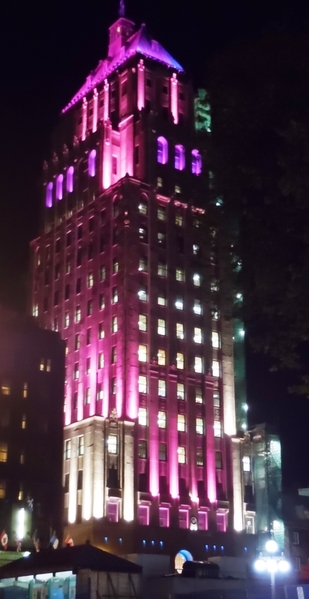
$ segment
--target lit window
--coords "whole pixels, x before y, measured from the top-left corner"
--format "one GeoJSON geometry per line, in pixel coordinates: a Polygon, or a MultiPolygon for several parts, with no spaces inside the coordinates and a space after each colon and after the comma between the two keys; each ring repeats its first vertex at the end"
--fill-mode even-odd
{"type": "Polygon", "coordinates": [[[119,271],[119,264],[118,259],[114,258],[116,259],[113,259],[113,274],[117,274],[119,271]]]}
{"type": "Polygon", "coordinates": [[[185,388],[183,383],[177,383],[177,399],[181,400],[185,400],[185,388]]]}
{"type": "Polygon", "coordinates": [[[67,460],[71,458],[71,440],[66,440],[65,443],[65,452],[64,450],[65,455],[65,459],[67,460]]]}
{"type": "Polygon", "coordinates": [[[139,240],[144,243],[147,243],[148,239],[148,233],[146,228],[144,227],[139,227],[139,240]]]}
{"type": "Polygon", "coordinates": [[[116,155],[113,155],[112,158],[112,173],[113,175],[117,175],[118,167],[118,160],[116,155]]]}
{"type": "Polygon", "coordinates": [[[104,397],[104,394],[103,387],[102,383],[98,383],[97,386],[97,401],[102,401],[104,397]]]}
{"type": "Polygon", "coordinates": [[[194,330],[194,342],[198,344],[201,344],[202,342],[202,332],[201,328],[195,327],[194,330]]]}
{"type": "Polygon", "coordinates": [[[183,226],[183,217],[181,213],[177,211],[175,217],[175,224],[178,226],[183,226]]]}
{"type": "Polygon", "coordinates": [[[201,286],[201,276],[199,274],[195,273],[193,276],[193,282],[194,286],[198,286],[197,287],[201,286]]]}
{"type": "Polygon", "coordinates": [[[86,362],[86,374],[90,374],[91,368],[91,358],[89,357],[87,357],[86,362]]]}
{"type": "Polygon", "coordinates": [[[100,369],[104,368],[104,355],[103,353],[99,353],[98,358],[98,369],[100,369]]]}
{"type": "Polygon", "coordinates": [[[65,327],[68,327],[70,323],[70,316],[69,312],[66,312],[65,315],[65,327]]]}
{"type": "Polygon", "coordinates": [[[72,166],[70,166],[67,171],[66,182],[66,186],[68,193],[72,193],[74,188],[74,167],[72,166]]]}
{"type": "Polygon", "coordinates": [[[184,325],[181,323],[176,323],[176,337],[179,339],[183,340],[184,338],[184,325]]]}
{"type": "Polygon", "coordinates": [[[20,464],[24,464],[25,460],[25,457],[24,452],[21,452],[20,457],[20,464]]]}
{"type": "Polygon", "coordinates": [[[75,337],[75,346],[74,344],[75,351],[79,350],[80,348],[80,334],[76,334],[75,337]]]}
{"type": "Polygon", "coordinates": [[[186,448],[182,446],[180,446],[177,451],[178,455],[178,463],[181,464],[186,464],[186,448]]]}
{"type": "Polygon", "coordinates": [[[163,379],[159,379],[158,382],[158,396],[161,397],[166,397],[166,381],[163,379]]]}
{"type": "Polygon", "coordinates": [[[139,393],[147,394],[147,380],[146,376],[142,375],[139,375],[138,382],[138,389],[139,393]]]}
{"type": "Polygon", "coordinates": [[[85,405],[90,405],[90,398],[91,396],[90,391],[90,387],[88,387],[86,388],[85,401],[85,405]]]}
{"type": "Polygon", "coordinates": [[[147,362],[147,346],[145,345],[139,345],[138,352],[138,360],[141,362],[147,362]]]}
{"type": "Polygon", "coordinates": [[[141,459],[147,459],[148,452],[147,451],[147,441],[145,440],[139,440],[138,443],[138,457],[141,459]]]}
{"type": "Polygon", "coordinates": [[[158,326],[157,331],[159,335],[163,335],[163,337],[166,333],[166,321],[163,319],[158,319],[158,326]]]}
{"type": "Polygon", "coordinates": [[[198,315],[202,315],[202,308],[201,301],[196,299],[197,300],[194,300],[193,312],[198,315]]]}
{"type": "Polygon", "coordinates": [[[158,352],[157,356],[158,360],[158,365],[162,365],[162,366],[166,365],[166,351],[163,349],[159,349],[158,352]]]}
{"type": "Polygon", "coordinates": [[[219,349],[220,345],[220,341],[219,334],[217,332],[213,331],[212,334],[212,347],[215,349],[219,349]]]}
{"type": "Polygon", "coordinates": [[[94,149],[90,151],[88,159],[88,172],[90,177],[94,177],[96,173],[96,150],[94,149]]]}
{"type": "Polygon", "coordinates": [[[164,137],[160,136],[157,141],[157,162],[160,164],[166,164],[168,161],[168,143],[166,139],[164,137]]]}
{"type": "Polygon", "coordinates": [[[200,153],[197,149],[193,149],[191,155],[191,166],[192,174],[197,175],[197,176],[201,174],[202,170],[202,161],[200,153]]]}
{"type": "Polygon", "coordinates": [[[161,232],[158,232],[157,236],[158,244],[162,246],[163,248],[165,245],[166,237],[165,233],[161,232]]]}
{"type": "Polygon", "coordinates": [[[59,175],[58,176],[56,182],[56,197],[58,200],[62,200],[63,198],[63,175],[61,174],[59,175]]]}
{"type": "Polygon", "coordinates": [[[158,296],[158,305],[165,306],[167,305],[167,301],[165,292],[161,291],[158,296]]]}
{"type": "Polygon", "coordinates": [[[118,330],[118,321],[117,316],[113,316],[112,321],[112,333],[116,333],[118,330]]]}
{"type": "Polygon", "coordinates": [[[48,359],[46,361],[46,371],[49,372],[51,371],[51,361],[52,360],[48,359]]]}
{"type": "Polygon", "coordinates": [[[196,418],[196,433],[202,435],[204,434],[204,423],[202,418],[196,418]]]}
{"type": "Polygon", "coordinates": [[[138,424],[142,426],[147,426],[147,410],[146,408],[140,407],[138,413],[138,424]]]}
{"type": "Polygon", "coordinates": [[[28,383],[24,383],[23,388],[23,398],[27,398],[28,396],[28,383]]]}
{"type": "Polygon", "coordinates": [[[198,256],[200,252],[200,248],[199,245],[195,244],[194,243],[192,248],[193,250],[193,255],[198,256]]]}
{"type": "Polygon", "coordinates": [[[147,301],[147,288],[144,286],[140,288],[138,292],[138,297],[140,301],[147,301]]]}
{"type": "Polygon", "coordinates": [[[52,207],[53,199],[52,194],[53,196],[53,183],[51,182],[49,182],[46,187],[46,197],[45,204],[46,202],[46,207],[50,208],[52,207]]]}
{"type": "Polygon", "coordinates": [[[105,337],[105,333],[103,323],[100,323],[98,327],[98,335],[99,339],[103,339],[105,337]]]}
{"type": "MultiPolygon", "coordinates": [[[[23,501],[24,497],[23,488],[21,484],[20,486],[18,496],[18,501],[23,501]]],[[[5,497],[1,495],[1,480],[0,482],[0,498],[1,498],[5,497]]]]}
{"type": "MultiPolygon", "coordinates": [[[[2,395],[10,395],[11,391],[11,387],[9,382],[8,381],[4,381],[1,386],[1,391],[2,395]]],[[[44,368],[44,361],[43,363],[43,370],[44,368]]]]}
{"type": "Polygon", "coordinates": [[[157,211],[157,215],[159,220],[164,221],[166,220],[166,209],[162,207],[159,207],[157,211]]]}
{"type": "Polygon", "coordinates": [[[39,368],[40,371],[44,371],[45,369],[45,362],[43,358],[41,358],[39,368]]]}
{"type": "Polygon", "coordinates": [[[196,356],[194,360],[194,371],[197,373],[203,373],[203,361],[202,357],[198,356],[196,356]]]}
{"type": "Polygon", "coordinates": [[[100,281],[104,281],[106,277],[106,268],[103,266],[101,266],[100,269],[100,281]]]}
{"type": "Polygon", "coordinates": [[[91,272],[90,272],[87,277],[87,284],[88,288],[89,288],[93,287],[94,281],[93,273],[91,272]]]}
{"type": "Polygon", "coordinates": [[[221,422],[219,421],[214,421],[214,436],[218,438],[222,437],[222,429],[221,422]]]}
{"type": "Polygon", "coordinates": [[[38,317],[38,304],[34,304],[33,307],[32,311],[32,315],[35,317],[38,317]]]}
{"type": "Polygon", "coordinates": [[[105,309],[105,298],[104,294],[100,294],[99,299],[99,309],[101,310],[105,309]]]}
{"type": "Polygon", "coordinates": [[[139,330],[145,332],[147,331],[147,316],[145,315],[140,314],[139,316],[138,325],[139,330]]]}
{"type": "Polygon", "coordinates": [[[177,352],[176,357],[176,364],[178,369],[184,369],[184,354],[180,352],[177,352]]]}
{"type": "Polygon", "coordinates": [[[92,330],[93,329],[89,328],[88,327],[86,337],[86,341],[87,345],[90,345],[91,343],[91,338],[92,330]]]}
{"type": "Polygon", "coordinates": [[[157,187],[159,188],[163,187],[163,181],[162,177],[157,177],[157,187]]]}
{"type": "Polygon", "coordinates": [[[184,305],[183,303],[183,299],[181,298],[177,298],[175,302],[175,305],[176,309],[181,310],[183,310],[184,305]]]}
{"type": "Polygon", "coordinates": [[[219,392],[215,390],[213,393],[213,397],[214,407],[219,408],[220,408],[221,404],[220,400],[220,396],[219,392]]]}
{"type": "Polygon", "coordinates": [[[203,466],[204,466],[204,452],[202,448],[197,448],[196,453],[196,465],[200,467],[203,466]]]}
{"type": "Polygon", "coordinates": [[[200,219],[196,218],[193,221],[193,225],[195,228],[199,228],[201,227],[201,223],[200,219]]]}
{"type": "Polygon", "coordinates": [[[140,203],[138,207],[139,213],[143,215],[147,215],[147,205],[144,203],[140,203]]]}
{"type": "Polygon", "coordinates": [[[246,455],[244,455],[242,460],[243,462],[243,471],[246,472],[250,472],[251,470],[251,463],[250,456],[246,455]]]}
{"type": "Polygon", "coordinates": [[[81,321],[81,307],[79,306],[77,306],[75,312],[75,322],[78,323],[81,321]]]}
{"type": "Polygon", "coordinates": [[[114,304],[118,302],[118,289],[117,287],[113,287],[112,294],[112,304],[114,304]]]}
{"type": "Polygon", "coordinates": [[[8,448],[7,443],[0,442],[0,462],[7,462],[8,452],[8,448]]]}
{"type": "Polygon", "coordinates": [[[178,414],[177,423],[177,428],[178,432],[186,432],[186,418],[184,414],[178,414]]]}
{"type": "Polygon", "coordinates": [[[107,444],[108,446],[108,453],[111,454],[116,455],[118,451],[118,439],[116,435],[111,434],[111,435],[108,436],[107,444]]]}
{"type": "Polygon", "coordinates": [[[146,256],[143,256],[139,258],[139,265],[138,270],[141,272],[147,272],[148,270],[148,261],[146,256]]]}
{"type": "Polygon", "coordinates": [[[77,363],[75,363],[74,368],[73,377],[74,379],[78,379],[79,377],[79,364],[77,363]]]}
{"type": "Polygon", "coordinates": [[[195,402],[200,404],[204,403],[203,402],[202,387],[195,387],[195,402]]]}
{"type": "Polygon", "coordinates": [[[116,394],[116,379],[114,376],[111,380],[111,394],[114,395],[116,394]]]}
{"type": "Polygon", "coordinates": [[[84,435],[82,435],[78,437],[78,456],[80,456],[84,455],[84,435]]]}
{"type": "Polygon", "coordinates": [[[216,360],[215,359],[212,363],[212,375],[215,377],[219,377],[220,375],[220,365],[218,361],[216,360]]]}
{"type": "Polygon", "coordinates": [[[219,320],[220,314],[218,310],[213,310],[212,316],[213,320],[217,320],[215,321],[219,320]]]}
{"type": "Polygon", "coordinates": [[[223,532],[227,531],[226,530],[226,514],[224,513],[219,513],[217,512],[216,514],[217,530],[223,532]]]}
{"type": "Polygon", "coordinates": [[[164,429],[166,429],[167,421],[166,412],[163,411],[159,411],[158,414],[158,427],[164,429]]]}
{"type": "Polygon", "coordinates": [[[179,144],[175,146],[175,163],[174,165],[176,170],[184,170],[185,166],[185,149],[183,145],[179,144]]]}
{"type": "Polygon", "coordinates": [[[167,267],[166,263],[160,262],[158,264],[158,275],[164,277],[168,276],[167,275],[167,267]]]}
{"type": "Polygon", "coordinates": [[[185,280],[185,275],[184,270],[180,268],[176,268],[176,280],[180,282],[184,282],[185,280]]]}
{"type": "Polygon", "coordinates": [[[222,470],[222,452],[220,451],[216,451],[215,454],[215,465],[216,469],[222,470]]]}

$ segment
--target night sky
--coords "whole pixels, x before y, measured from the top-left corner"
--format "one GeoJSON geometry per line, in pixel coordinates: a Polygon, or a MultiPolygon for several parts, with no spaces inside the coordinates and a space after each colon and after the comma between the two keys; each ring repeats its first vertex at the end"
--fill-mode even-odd
{"type": "MultiPolygon", "coordinates": [[[[38,234],[40,198],[39,194],[40,176],[43,159],[50,156],[50,135],[62,108],[79,88],[89,73],[106,54],[108,27],[117,17],[119,0],[90,0],[79,2],[55,0],[49,3],[22,2],[11,0],[2,7],[2,28],[0,38],[1,63],[0,94],[1,119],[0,156],[0,301],[24,309],[26,304],[28,254],[29,241],[38,234]]],[[[184,67],[191,77],[195,86],[207,86],[207,61],[220,52],[228,50],[233,44],[255,39],[268,30],[287,28],[295,30],[309,23],[309,5],[302,0],[246,0],[151,0],[126,0],[127,16],[138,24],[145,22],[151,32],[184,67]]],[[[309,483],[309,475],[303,455],[306,450],[306,424],[309,420],[309,400],[289,397],[286,390],[289,378],[268,376],[265,360],[250,354],[248,365],[249,400],[252,421],[268,419],[278,423],[283,439],[285,485],[309,483]]]]}

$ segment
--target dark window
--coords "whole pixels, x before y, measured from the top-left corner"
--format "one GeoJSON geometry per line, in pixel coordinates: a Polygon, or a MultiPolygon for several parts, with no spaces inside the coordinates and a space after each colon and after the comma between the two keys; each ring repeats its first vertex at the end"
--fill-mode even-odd
{"type": "Polygon", "coordinates": [[[104,235],[101,235],[100,240],[100,252],[104,252],[105,250],[105,240],[103,236],[104,235]]]}
{"type": "Polygon", "coordinates": [[[88,328],[87,331],[87,345],[90,345],[91,343],[91,328],[88,328]]]}
{"type": "Polygon", "coordinates": [[[82,238],[82,225],[80,225],[79,227],[78,225],[77,232],[77,236],[78,240],[81,240],[82,238]]]}
{"type": "Polygon", "coordinates": [[[184,239],[181,237],[177,237],[177,248],[179,252],[179,253],[183,254],[184,252],[184,239]]]}
{"type": "Polygon", "coordinates": [[[203,449],[199,448],[196,451],[196,465],[199,466],[204,466],[204,454],[203,449]]]}
{"type": "Polygon", "coordinates": [[[147,441],[143,440],[142,440],[138,442],[138,457],[143,459],[147,459],[147,441]]]}
{"type": "Polygon", "coordinates": [[[54,304],[55,306],[58,305],[59,301],[59,293],[57,290],[54,294],[54,304]]]}
{"type": "Polygon", "coordinates": [[[185,100],[185,96],[183,92],[180,92],[179,95],[179,99],[183,101],[185,100]]]}
{"type": "Polygon", "coordinates": [[[127,94],[128,85],[127,84],[127,80],[123,82],[121,88],[121,95],[124,96],[127,94]]]}
{"type": "Polygon", "coordinates": [[[139,146],[135,146],[134,151],[134,160],[135,164],[139,164],[139,146]]]}
{"type": "Polygon", "coordinates": [[[46,269],[44,275],[44,281],[45,285],[48,285],[49,283],[50,278],[49,275],[49,269],[46,269]]]}
{"type": "Polygon", "coordinates": [[[87,316],[91,316],[92,314],[93,308],[93,304],[92,300],[88,300],[87,305],[87,316]]]}
{"type": "Polygon", "coordinates": [[[221,451],[216,451],[215,454],[215,465],[216,469],[222,470],[222,455],[221,451]]]}
{"type": "Polygon", "coordinates": [[[78,393],[76,392],[74,392],[73,399],[73,409],[76,410],[78,406],[78,393]]]}
{"type": "Polygon", "coordinates": [[[101,211],[101,224],[105,224],[106,218],[106,213],[105,209],[101,211]]]}
{"type": "Polygon", "coordinates": [[[77,254],[77,265],[78,267],[81,266],[82,260],[82,250],[83,249],[79,248],[77,254]]]}
{"type": "Polygon", "coordinates": [[[76,282],[76,292],[77,294],[81,293],[81,278],[78,278],[76,282]]]}
{"type": "Polygon", "coordinates": [[[168,94],[168,88],[165,84],[162,88],[162,92],[166,94],[168,94]]]}
{"type": "Polygon", "coordinates": [[[90,243],[88,247],[88,260],[93,259],[94,253],[94,248],[93,243],[90,243]]]}
{"type": "Polygon", "coordinates": [[[68,234],[67,232],[66,241],[66,245],[68,248],[71,244],[71,232],[69,232],[68,234]]]}
{"type": "Polygon", "coordinates": [[[58,264],[56,264],[55,269],[55,279],[58,280],[60,275],[60,265],[58,264]]]}
{"type": "Polygon", "coordinates": [[[163,120],[167,121],[169,117],[169,108],[167,107],[162,107],[162,116],[163,120]]]}
{"type": "Polygon", "coordinates": [[[167,461],[167,447],[165,443],[159,443],[159,460],[162,461],[167,461]]]}
{"type": "Polygon", "coordinates": [[[68,300],[70,296],[70,285],[68,284],[66,284],[65,289],[65,300],[68,300]]]}
{"type": "Polygon", "coordinates": [[[59,253],[61,248],[61,241],[59,237],[56,241],[56,244],[55,249],[56,253],[59,253]]]}
{"type": "Polygon", "coordinates": [[[43,306],[43,310],[45,313],[48,309],[48,298],[46,297],[44,299],[43,306]]]}
{"type": "Polygon", "coordinates": [[[67,493],[69,492],[69,474],[65,474],[64,487],[64,492],[67,493]]]}
{"type": "Polygon", "coordinates": [[[82,490],[83,484],[83,472],[82,470],[78,470],[78,474],[77,487],[78,490],[82,490]]]}
{"type": "Polygon", "coordinates": [[[146,81],[146,86],[148,87],[152,87],[152,82],[150,78],[147,78],[146,81]]]}
{"type": "Polygon", "coordinates": [[[94,218],[90,218],[88,224],[89,232],[93,232],[94,230],[94,218]]]}

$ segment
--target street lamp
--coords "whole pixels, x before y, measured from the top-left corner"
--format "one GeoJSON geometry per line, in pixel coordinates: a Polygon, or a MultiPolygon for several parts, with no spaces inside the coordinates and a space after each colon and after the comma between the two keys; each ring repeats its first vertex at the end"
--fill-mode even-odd
{"type": "Polygon", "coordinates": [[[264,551],[262,551],[258,559],[255,560],[254,564],[254,568],[258,574],[270,573],[271,591],[271,599],[275,599],[275,580],[276,574],[284,575],[288,573],[290,569],[290,563],[285,559],[283,555],[278,555],[279,548],[277,542],[273,539],[269,539],[265,545],[264,551]]]}

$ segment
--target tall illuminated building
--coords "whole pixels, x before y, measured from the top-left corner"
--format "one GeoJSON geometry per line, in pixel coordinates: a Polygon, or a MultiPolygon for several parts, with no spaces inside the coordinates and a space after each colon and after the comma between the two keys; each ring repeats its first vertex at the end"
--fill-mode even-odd
{"type": "Polygon", "coordinates": [[[43,181],[44,213],[40,237],[32,242],[33,268],[32,300],[33,312],[43,326],[59,331],[66,342],[66,395],[64,415],[64,506],[66,529],[76,542],[89,539],[98,544],[135,552],[140,544],[154,539],[153,549],[182,541],[189,528],[204,550],[201,534],[228,535],[228,531],[245,529],[245,519],[238,445],[230,441],[236,430],[233,364],[233,331],[228,307],[230,286],[218,282],[225,272],[227,257],[208,196],[207,133],[196,132],[194,124],[194,93],[182,66],[142,26],[139,30],[125,17],[122,2],[119,19],[110,27],[108,53],[64,109],[52,160],[45,164],[43,181]]]}

